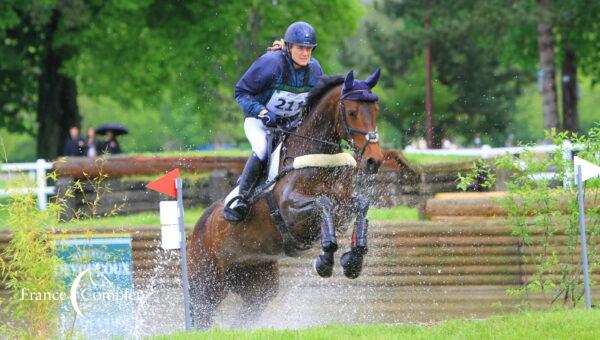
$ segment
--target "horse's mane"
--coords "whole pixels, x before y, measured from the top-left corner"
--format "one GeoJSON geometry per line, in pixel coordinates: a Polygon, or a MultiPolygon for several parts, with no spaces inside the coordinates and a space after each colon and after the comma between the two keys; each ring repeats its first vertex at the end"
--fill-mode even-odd
{"type": "Polygon", "coordinates": [[[345,78],[344,76],[340,75],[334,75],[336,76],[325,77],[321,77],[318,82],[312,90],[308,94],[306,107],[308,112],[312,111],[323,97],[333,88],[343,83],[345,78]]]}

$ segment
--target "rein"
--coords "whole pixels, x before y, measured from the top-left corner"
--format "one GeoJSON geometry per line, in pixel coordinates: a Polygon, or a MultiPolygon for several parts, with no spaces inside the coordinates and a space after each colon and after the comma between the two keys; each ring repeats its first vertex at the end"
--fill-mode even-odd
{"type": "MultiPolygon", "coordinates": [[[[343,103],[343,100],[350,95],[357,93],[364,92],[367,90],[359,90],[355,91],[352,91],[345,94],[340,98],[338,111],[342,119],[342,124],[343,128],[346,133],[348,141],[358,159],[361,159],[368,145],[372,143],[379,143],[379,137],[377,127],[372,131],[366,131],[361,129],[350,127],[348,126],[345,107],[343,103]],[[359,149],[355,144],[352,135],[354,133],[359,133],[366,136],[366,143],[359,149]]],[[[336,143],[317,138],[296,133],[277,127],[275,128],[269,128],[269,130],[278,132],[284,134],[291,135],[311,141],[333,146],[340,147],[340,143],[336,143]]],[[[295,126],[299,126],[309,110],[304,110],[305,113],[300,115],[299,123],[295,126]]],[[[336,126],[337,124],[337,118],[336,120],[336,126]]]]}
{"type": "Polygon", "coordinates": [[[285,134],[292,135],[301,138],[306,139],[311,141],[334,146],[341,146],[339,145],[341,144],[328,141],[313,137],[303,135],[299,134],[280,128],[269,128],[269,130],[279,132],[285,134]]]}

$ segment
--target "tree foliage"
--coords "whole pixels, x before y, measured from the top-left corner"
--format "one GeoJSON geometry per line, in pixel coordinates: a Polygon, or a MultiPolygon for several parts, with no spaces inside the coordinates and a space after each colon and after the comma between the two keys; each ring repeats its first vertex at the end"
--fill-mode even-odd
{"type": "MultiPolygon", "coordinates": [[[[3,61],[0,72],[2,118],[0,124],[10,129],[37,133],[33,118],[41,111],[37,101],[44,88],[40,82],[50,50],[60,57],[59,75],[76,82],[77,92],[94,98],[107,97],[124,106],[136,108],[169,109],[164,115],[173,115],[169,122],[181,122],[185,134],[205,134],[211,129],[218,136],[231,130],[231,124],[241,120],[242,114],[232,100],[233,84],[250,63],[263,52],[272,39],[282,37],[289,23],[299,20],[310,22],[318,30],[319,44],[316,55],[326,66],[334,59],[339,36],[346,35],[356,27],[362,9],[356,1],[340,0],[316,3],[285,1],[200,1],[178,2],[145,0],[99,1],[67,0],[27,1],[7,0],[0,5],[0,57],[3,61]],[[327,20],[335,16],[335,21],[327,20]],[[49,30],[51,24],[57,25],[49,30]]],[[[106,117],[113,121],[117,117],[106,117]]]]}
{"type": "MultiPolygon", "coordinates": [[[[423,89],[422,93],[414,92],[415,97],[424,99],[424,78],[414,78],[409,74],[414,71],[415,60],[420,60],[426,43],[431,45],[435,76],[434,89],[434,122],[438,132],[447,134],[451,137],[462,137],[468,140],[477,132],[483,133],[488,142],[502,143],[515,110],[514,103],[522,83],[531,79],[514,67],[503,64],[490,41],[490,35],[496,35],[501,22],[490,22],[479,17],[478,13],[490,10],[484,1],[474,4],[470,1],[429,1],[427,7],[425,2],[413,0],[399,1],[385,0],[376,3],[375,9],[384,20],[368,20],[366,36],[376,57],[383,65],[388,76],[387,87],[397,94],[399,89],[394,85],[412,78],[412,86],[423,89]],[[431,17],[431,30],[424,29],[425,17],[431,17]]],[[[423,128],[417,117],[424,117],[424,100],[411,100],[402,108],[386,101],[384,119],[398,123],[401,119],[402,128],[407,135],[422,135],[423,128]]]]}
{"type": "MultiPolygon", "coordinates": [[[[424,78],[413,77],[415,60],[420,59],[427,43],[431,44],[434,67],[434,103],[440,98],[443,103],[434,109],[434,123],[452,137],[462,137],[468,141],[475,132],[482,132],[484,141],[502,144],[508,134],[514,133],[515,103],[523,85],[535,81],[539,62],[537,39],[538,6],[536,0],[523,0],[508,2],[501,0],[482,1],[412,0],[381,0],[373,3],[374,10],[365,18],[361,29],[353,39],[345,45],[343,56],[348,65],[359,65],[359,69],[369,69],[376,65],[384,66],[383,78],[384,90],[393,101],[384,100],[384,118],[401,129],[406,136],[421,135],[424,116],[424,92],[402,90],[398,85],[411,79],[413,88],[424,87],[424,78]],[[444,92],[441,87],[447,87],[455,96],[449,106],[443,105],[448,97],[436,98],[435,87],[440,92],[444,92]],[[425,17],[431,17],[431,30],[424,30],[425,17]],[[354,53],[357,46],[367,50],[358,54],[354,53]],[[414,100],[406,98],[412,91],[415,96],[414,100]]],[[[553,1],[554,38],[556,42],[556,64],[560,65],[564,59],[565,40],[576,50],[580,69],[587,73],[598,68],[598,28],[600,15],[599,4],[575,1],[553,1]]],[[[592,78],[596,79],[600,73],[596,71],[592,78]]]]}

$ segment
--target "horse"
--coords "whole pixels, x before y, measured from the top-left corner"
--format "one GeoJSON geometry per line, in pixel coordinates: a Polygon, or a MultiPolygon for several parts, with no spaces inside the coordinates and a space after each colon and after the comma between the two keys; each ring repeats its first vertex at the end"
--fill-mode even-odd
{"type": "Polygon", "coordinates": [[[240,295],[243,302],[233,326],[240,327],[251,325],[260,315],[270,300],[276,296],[278,289],[278,260],[286,256],[298,256],[307,251],[320,238],[321,253],[315,260],[314,267],[321,277],[331,277],[334,264],[334,253],[338,248],[336,231],[345,231],[352,217],[356,216],[350,250],[342,255],[340,260],[345,277],[354,278],[360,275],[364,256],[367,252],[367,235],[368,221],[366,217],[369,205],[365,195],[354,191],[355,177],[360,173],[375,174],[383,161],[383,154],[380,148],[376,124],[379,109],[376,96],[370,92],[379,80],[379,68],[366,81],[354,80],[353,70],[345,76],[335,76],[321,79],[308,95],[304,111],[295,130],[279,130],[283,137],[278,164],[274,164],[278,175],[255,190],[256,196],[247,218],[243,222],[230,223],[222,217],[223,201],[217,201],[207,208],[196,224],[188,244],[188,275],[190,286],[190,311],[193,327],[203,329],[211,327],[216,309],[229,292],[240,295]],[[342,152],[341,141],[346,141],[354,151],[354,156],[342,152]]]}

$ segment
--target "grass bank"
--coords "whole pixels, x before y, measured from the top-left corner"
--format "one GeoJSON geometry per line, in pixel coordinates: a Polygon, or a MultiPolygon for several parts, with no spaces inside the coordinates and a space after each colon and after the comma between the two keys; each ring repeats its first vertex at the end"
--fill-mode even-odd
{"type": "Polygon", "coordinates": [[[469,156],[441,155],[434,155],[412,154],[404,154],[405,157],[412,163],[416,165],[430,165],[450,163],[459,163],[469,161],[473,161],[479,158],[477,157],[469,156]]]}
{"type": "MultiPolygon", "coordinates": [[[[120,216],[114,216],[89,220],[80,220],[68,222],[63,224],[64,227],[132,227],[147,226],[151,227],[160,225],[160,219],[157,206],[157,212],[144,212],[135,214],[120,216]]],[[[403,206],[397,206],[397,207],[381,209],[371,208],[368,215],[369,220],[374,221],[397,221],[418,220],[418,214],[417,209],[403,206]]],[[[185,208],[184,224],[194,225],[204,211],[204,207],[185,208]]],[[[8,217],[8,212],[0,206],[0,228],[5,228],[8,217]]]]}
{"type": "Polygon", "coordinates": [[[524,313],[491,318],[484,320],[455,320],[431,326],[412,325],[400,326],[378,325],[338,325],[292,330],[259,329],[255,330],[233,330],[215,329],[205,332],[180,333],[157,337],[151,339],[234,339],[238,340],[247,339],[397,339],[598,339],[600,332],[600,310],[571,310],[569,311],[541,312],[524,313]]]}

